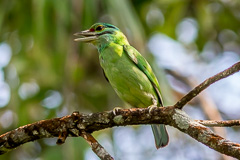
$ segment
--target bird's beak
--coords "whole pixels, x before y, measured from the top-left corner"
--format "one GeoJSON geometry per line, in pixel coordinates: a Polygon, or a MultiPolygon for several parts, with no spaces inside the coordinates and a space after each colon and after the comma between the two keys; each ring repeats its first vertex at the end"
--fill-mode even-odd
{"type": "Polygon", "coordinates": [[[95,32],[91,32],[88,30],[84,30],[86,31],[82,31],[74,34],[74,36],[82,36],[84,37],[74,39],[74,41],[89,42],[90,42],[97,39],[97,36],[95,32]]]}

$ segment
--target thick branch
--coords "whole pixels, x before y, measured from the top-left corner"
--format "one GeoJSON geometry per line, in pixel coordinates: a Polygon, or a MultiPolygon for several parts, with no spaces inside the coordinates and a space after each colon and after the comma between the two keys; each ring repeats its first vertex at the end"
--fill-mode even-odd
{"type": "Polygon", "coordinates": [[[227,69],[219,73],[214,76],[209,78],[196,87],[192,90],[180,100],[173,106],[177,107],[175,108],[182,109],[184,105],[185,105],[195,97],[201,92],[209,86],[214,83],[235,73],[239,71],[240,69],[240,62],[238,62],[234,64],[234,65],[227,69]]]}
{"type": "Polygon", "coordinates": [[[58,137],[64,132],[68,136],[82,136],[83,133],[90,133],[107,128],[110,128],[116,126],[121,126],[143,124],[165,124],[170,125],[189,135],[198,141],[221,153],[240,159],[240,145],[236,143],[231,142],[215,134],[209,129],[204,126],[193,120],[184,112],[172,106],[170,107],[158,107],[152,109],[152,114],[149,114],[149,109],[140,109],[142,108],[134,109],[136,108],[130,109],[118,110],[117,115],[114,115],[112,111],[90,114],[87,115],[74,113],[74,114],[60,118],[55,118],[53,119],[40,121],[32,124],[26,125],[14,130],[4,134],[0,136],[0,153],[3,154],[27,142],[36,140],[42,138],[58,137]]]}

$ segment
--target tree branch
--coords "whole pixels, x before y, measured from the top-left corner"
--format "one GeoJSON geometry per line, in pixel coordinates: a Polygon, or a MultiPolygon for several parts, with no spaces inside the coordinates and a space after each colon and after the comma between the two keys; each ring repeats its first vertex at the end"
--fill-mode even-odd
{"type": "Polygon", "coordinates": [[[185,105],[195,97],[201,92],[209,86],[214,83],[235,73],[239,71],[240,69],[240,62],[238,62],[234,64],[234,65],[227,69],[219,73],[214,76],[209,78],[196,87],[192,90],[180,100],[173,106],[177,107],[175,108],[182,109],[184,105],[185,105]]]}
{"type": "Polygon", "coordinates": [[[239,128],[240,124],[240,120],[229,120],[225,121],[209,120],[194,120],[197,122],[205,126],[212,127],[229,127],[238,126],[239,128]]]}
{"type": "MultiPolygon", "coordinates": [[[[199,95],[197,98],[199,101],[201,107],[205,115],[206,115],[207,119],[212,120],[222,120],[222,117],[215,103],[211,97],[211,95],[210,97],[206,91],[204,92],[206,93],[199,94],[199,95]]],[[[167,69],[167,73],[170,74],[175,77],[182,82],[187,85],[189,86],[187,87],[194,88],[196,85],[197,87],[198,81],[195,77],[190,76],[187,77],[180,74],[180,73],[173,70],[167,69]]],[[[215,127],[213,128],[212,128],[215,133],[220,135],[224,137],[226,137],[226,132],[225,128],[221,127],[215,127]]],[[[188,103],[191,105],[192,105],[192,103],[194,101],[192,101],[188,103]]],[[[194,104],[193,105],[197,105],[198,104],[194,104]]]]}
{"type": "Polygon", "coordinates": [[[218,126],[238,125],[240,120],[223,122],[219,121],[194,121],[184,112],[180,110],[186,104],[211,84],[217,81],[233,74],[240,70],[240,61],[228,69],[206,80],[191,91],[173,106],[167,107],[161,107],[151,108],[151,115],[148,108],[136,108],[121,110],[123,109],[118,109],[117,115],[113,114],[113,111],[104,112],[89,114],[79,114],[77,111],[70,115],[60,118],[55,118],[48,120],[44,120],[23,126],[2,135],[0,135],[0,154],[3,154],[25,143],[39,139],[44,138],[58,137],[57,144],[61,144],[64,143],[67,137],[75,137],[82,136],[90,145],[95,153],[102,159],[113,159],[105,150],[89,133],[107,128],[111,128],[115,126],[137,125],[142,124],[164,124],[172,126],[185,133],[200,142],[221,153],[240,159],[240,144],[235,143],[227,140],[218,135],[214,134],[211,130],[202,125],[203,124],[209,126],[218,126]]]}
{"type": "Polygon", "coordinates": [[[31,124],[23,126],[12,131],[6,133],[0,136],[0,154],[3,154],[27,142],[33,141],[42,138],[58,137],[62,132],[66,132],[67,137],[72,137],[81,136],[86,132],[88,136],[92,132],[101,130],[107,128],[111,128],[115,126],[137,125],[140,124],[164,124],[172,126],[185,133],[189,135],[193,138],[202,143],[219,152],[236,158],[240,158],[240,144],[234,143],[223,138],[215,134],[209,129],[204,126],[193,120],[184,112],[172,106],[168,107],[159,107],[151,109],[151,115],[148,108],[141,109],[143,108],[119,109],[116,116],[111,111],[89,114],[79,114],[75,112],[71,115],[66,116],[61,118],[56,118],[48,120],[44,120],[31,124]]]}
{"type": "Polygon", "coordinates": [[[103,160],[113,160],[113,156],[112,158],[111,156],[98,142],[91,134],[84,132],[86,133],[82,133],[82,137],[88,142],[92,149],[95,154],[98,155],[99,158],[103,160]]]}

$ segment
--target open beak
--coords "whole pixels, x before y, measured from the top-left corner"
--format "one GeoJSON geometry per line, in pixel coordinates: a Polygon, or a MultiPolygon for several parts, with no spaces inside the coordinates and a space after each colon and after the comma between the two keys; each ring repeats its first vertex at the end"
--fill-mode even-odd
{"type": "Polygon", "coordinates": [[[90,30],[84,30],[86,31],[82,31],[74,34],[74,36],[81,36],[83,37],[74,39],[74,41],[89,42],[90,42],[97,39],[97,37],[96,33],[92,32],[88,31],[90,30]]]}

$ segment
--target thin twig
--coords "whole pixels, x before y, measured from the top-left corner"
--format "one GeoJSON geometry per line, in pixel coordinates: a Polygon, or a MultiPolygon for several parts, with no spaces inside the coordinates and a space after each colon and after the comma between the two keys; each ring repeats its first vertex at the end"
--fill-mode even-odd
{"type": "Polygon", "coordinates": [[[239,71],[240,69],[240,62],[238,62],[234,64],[234,65],[227,69],[219,73],[214,76],[209,78],[196,87],[192,90],[180,100],[173,106],[177,107],[175,108],[182,109],[184,105],[185,105],[195,97],[201,92],[209,86],[214,83],[235,73],[239,71]]]}
{"type": "MultiPolygon", "coordinates": [[[[201,107],[203,111],[207,118],[207,119],[212,120],[222,120],[222,117],[215,103],[209,94],[205,91],[206,92],[203,92],[197,97],[196,98],[200,104],[201,107]]],[[[187,77],[180,74],[180,73],[173,70],[167,69],[167,73],[172,75],[185,84],[188,85],[189,88],[194,88],[198,83],[196,78],[194,77],[187,77]]],[[[226,137],[226,133],[225,128],[221,127],[222,128],[216,127],[218,128],[213,128],[214,132],[224,137],[226,137]]],[[[192,104],[193,101],[192,101],[188,104],[195,105],[197,104],[192,104]]]]}
{"type": "Polygon", "coordinates": [[[229,120],[225,121],[209,120],[197,120],[195,121],[205,126],[212,127],[233,127],[235,126],[240,127],[240,120],[229,120]]]}
{"type": "Polygon", "coordinates": [[[114,160],[112,156],[111,158],[111,156],[98,142],[91,134],[84,132],[82,132],[82,136],[88,143],[91,147],[94,153],[102,160],[114,160]]]}

